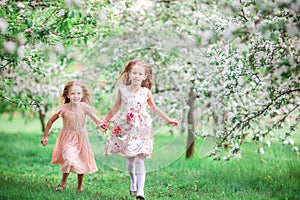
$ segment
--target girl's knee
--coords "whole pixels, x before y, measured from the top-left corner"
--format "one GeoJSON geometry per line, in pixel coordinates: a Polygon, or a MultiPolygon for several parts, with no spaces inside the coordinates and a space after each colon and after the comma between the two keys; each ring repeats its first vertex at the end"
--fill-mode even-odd
{"type": "Polygon", "coordinates": [[[144,158],[141,154],[139,155],[135,158],[135,163],[136,165],[143,164],[144,164],[144,158]]]}

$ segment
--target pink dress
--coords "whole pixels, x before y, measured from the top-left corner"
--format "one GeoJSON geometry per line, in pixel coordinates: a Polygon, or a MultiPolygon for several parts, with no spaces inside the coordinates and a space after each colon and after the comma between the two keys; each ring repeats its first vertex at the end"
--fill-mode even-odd
{"type": "Polygon", "coordinates": [[[68,173],[73,172],[77,174],[82,174],[93,173],[98,170],[95,161],[94,156],[90,144],[85,126],[86,120],[86,116],[89,115],[95,122],[95,116],[92,107],[86,103],[81,102],[79,107],[73,110],[72,111],[71,103],[67,103],[62,105],[57,109],[56,114],[63,119],[63,126],[60,132],[58,137],[53,151],[51,164],[59,164],[61,167],[63,173],[68,173]]]}
{"type": "Polygon", "coordinates": [[[145,157],[151,159],[152,157],[153,144],[152,125],[152,120],[146,109],[149,90],[148,88],[143,87],[138,91],[133,93],[129,92],[126,86],[122,85],[119,90],[121,94],[122,104],[120,111],[116,116],[110,134],[109,138],[107,141],[105,150],[104,154],[107,155],[117,154],[121,155],[125,157],[132,157],[141,154],[145,157]]]}

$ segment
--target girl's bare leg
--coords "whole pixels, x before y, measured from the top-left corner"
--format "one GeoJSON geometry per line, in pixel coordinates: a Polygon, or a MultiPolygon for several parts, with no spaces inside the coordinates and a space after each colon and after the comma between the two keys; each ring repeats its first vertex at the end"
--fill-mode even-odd
{"type": "Polygon", "coordinates": [[[67,181],[69,174],[70,173],[63,173],[62,178],[60,185],[64,187],[66,186],[67,181]]]}
{"type": "Polygon", "coordinates": [[[82,189],[83,182],[84,174],[77,174],[78,184],[77,191],[82,191],[83,187],[82,189]]]}
{"type": "Polygon", "coordinates": [[[57,191],[61,191],[65,188],[69,174],[70,173],[63,173],[62,175],[62,179],[60,183],[56,188],[57,191]]]}

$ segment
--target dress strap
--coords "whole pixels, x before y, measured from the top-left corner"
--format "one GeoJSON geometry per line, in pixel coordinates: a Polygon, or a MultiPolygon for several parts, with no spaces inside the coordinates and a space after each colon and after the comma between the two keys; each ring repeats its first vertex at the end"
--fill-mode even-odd
{"type": "Polygon", "coordinates": [[[121,85],[119,88],[120,92],[124,95],[127,96],[128,92],[128,91],[125,85],[121,85]]]}

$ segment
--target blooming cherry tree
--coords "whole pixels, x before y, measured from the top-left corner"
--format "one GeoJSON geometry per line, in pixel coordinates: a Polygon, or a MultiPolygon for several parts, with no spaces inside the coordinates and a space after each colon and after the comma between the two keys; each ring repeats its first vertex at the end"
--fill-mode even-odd
{"type": "MultiPolygon", "coordinates": [[[[215,1],[196,1],[192,0],[178,1],[74,1],[70,0],[62,2],[52,1],[14,2],[1,1],[0,29],[1,71],[1,98],[8,102],[12,102],[22,106],[35,106],[41,111],[46,103],[43,98],[56,94],[59,86],[65,79],[79,77],[87,81],[95,88],[94,93],[103,109],[111,105],[103,105],[104,99],[100,96],[109,94],[116,88],[115,82],[119,73],[127,60],[138,58],[146,60],[153,66],[155,86],[153,92],[159,106],[172,115],[181,118],[182,130],[188,132],[187,147],[187,158],[193,154],[193,143],[196,137],[214,138],[215,143],[208,155],[226,161],[234,157],[241,158],[242,144],[249,139],[254,140],[269,147],[274,139],[268,137],[279,137],[280,141],[286,142],[299,125],[299,54],[300,50],[299,33],[299,0],[274,1],[270,0],[259,2],[250,0],[230,1],[225,0],[215,1]],[[285,127],[285,135],[277,135],[275,130],[285,127]]],[[[288,142],[294,152],[299,154],[297,144],[288,142]]],[[[257,147],[258,152],[264,152],[264,148],[257,147]]]]}

